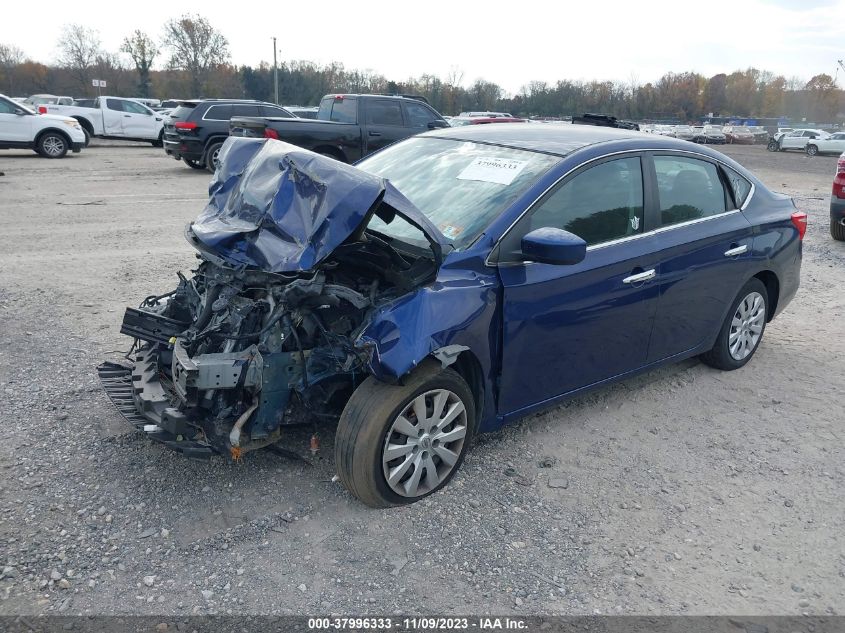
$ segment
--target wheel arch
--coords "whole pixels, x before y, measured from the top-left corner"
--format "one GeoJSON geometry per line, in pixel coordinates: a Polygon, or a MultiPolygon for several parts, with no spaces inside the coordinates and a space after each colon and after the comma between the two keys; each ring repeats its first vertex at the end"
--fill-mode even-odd
{"type": "Polygon", "coordinates": [[[328,154],[332,156],[336,159],[342,162],[347,163],[349,162],[346,156],[343,151],[335,146],[331,145],[321,145],[314,147],[313,152],[323,154],[328,154]]]}
{"type": "Polygon", "coordinates": [[[766,288],[768,297],[767,322],[771,321],[776,312],[777,308],[780,290],[780,282],[776,274],[770,270],[765,270],[757,273],[752,277],[761,281],[766,288]]]}
{"type": "Polygon", "coordinates": [[[476,423],[480,422],[484,405],[484,390],[485,390],[482,366],[478,358],[467,346],[453,345],[440,348],[431,353],[431,357],[440,361],[443,368],[450,367],[460,375],[468,385],[473,396],[476,414],[476,423]]]}
{"type": "Polygon", "coordinates": [[[86,117],[79,115],[75,115],[71,117],[78,121],[83,128],[89,133],[89,135],[93,137],[95,134],[94,129],[92,124],[86,117]]]}
{"type": "Polygon", "coordinates": [[[64,138],[68,145],[68,149],[70,149],[73,142],[68,133],[58,128],[53,127],[49,127],[41,130],[38,132],[33,142],[37,145],[43,136],[48,133],[56,133],[64,138]]]}

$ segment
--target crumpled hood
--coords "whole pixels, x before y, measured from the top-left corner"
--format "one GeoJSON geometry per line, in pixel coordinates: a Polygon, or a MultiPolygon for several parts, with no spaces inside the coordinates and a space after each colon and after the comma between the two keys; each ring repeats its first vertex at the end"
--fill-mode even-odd
{"type": "Polygon", "coordinates": [[[426,217],[388,181],[343,163],[277,140],[230,137],[222,148],[219,167],[209,187],[210,201],[188,231],[206,250],[234,265],[254,266],[269,272],[291,272],[311,270],[375,214],[388,222],[397,214],[423,231],[437,257],[449,242],[426,217]]]}

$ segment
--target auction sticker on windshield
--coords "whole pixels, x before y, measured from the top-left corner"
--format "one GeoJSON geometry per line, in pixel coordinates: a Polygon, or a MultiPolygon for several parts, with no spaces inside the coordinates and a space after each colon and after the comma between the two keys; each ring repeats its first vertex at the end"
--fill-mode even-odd
{"type": "Polygon", "coordinates": [[[528,161],[488,157],[481,157],[476,159],[458,174],[457,178],[464,180],[473,180],[507,185],[511,184],[528,163],[528,161]]]}

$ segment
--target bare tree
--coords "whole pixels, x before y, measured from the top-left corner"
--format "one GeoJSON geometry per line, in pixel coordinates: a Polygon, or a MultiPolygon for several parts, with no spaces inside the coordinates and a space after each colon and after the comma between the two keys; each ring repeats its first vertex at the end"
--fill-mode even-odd
{"type": "Polygon", "coordinates": [[[70,24],[65,27],[58,47],[59,51],[58,63],[68,70],[83,93],[89,88],[92,77],[91,70],[101,52],[101,43],[98,32],[78,24],[70,24]]]}
{"type": "Polygon", "coordinates": [[[124,39],[120,50],[130,56],[134,63],[139,76],[138,91],[140,96],[146,98],[150,97],[150,71],[154,60],[157,56],[159,51],[154,41],[145,33],[140,30],[135,30],[132,34],[124,39]]]}
{"type": "Polygon", "coordinates": [[[183,70],[187,72],[190,78],[192,93],[195,98],[201,95],[210,70],[228,62],[230,57],[226,38],[220,33],[202,16],[186,14],[180,18],[171,20],[165,24],[164,45],[170,49],[171,55],[169,61],[170,68],[183,70]]]}
{"type": "Polygon", "coordinates": [[[10,94],[14,93],[14,77],[17,67],[24,62],[25,57],[23,51],[19,48],[13,45],[7,45],[0,43],[0,72],[3,78],[3,84],[8,86],[8,91],[10,94]]]}

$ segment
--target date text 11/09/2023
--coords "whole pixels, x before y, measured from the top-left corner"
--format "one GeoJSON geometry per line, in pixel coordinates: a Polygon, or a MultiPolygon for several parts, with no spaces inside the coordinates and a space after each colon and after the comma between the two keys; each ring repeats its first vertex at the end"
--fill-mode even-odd
{"type": "Polygon", "coordinates": [[[376,633],[383,631],[406,631],[411,632],[422,631],[477,630],[498,630],[529,631],[528,621],[520,618],[506,617],[368,617],[328,617],[326,618],[309,618],[307,624],[309,630],[327,630],[368,631],[376,633]]]}

